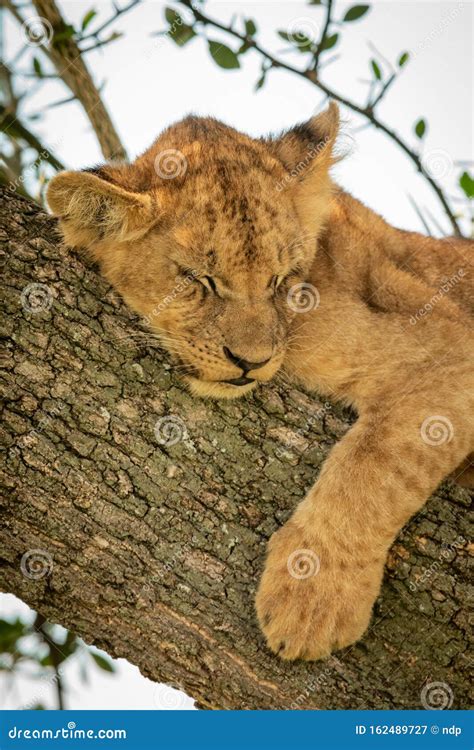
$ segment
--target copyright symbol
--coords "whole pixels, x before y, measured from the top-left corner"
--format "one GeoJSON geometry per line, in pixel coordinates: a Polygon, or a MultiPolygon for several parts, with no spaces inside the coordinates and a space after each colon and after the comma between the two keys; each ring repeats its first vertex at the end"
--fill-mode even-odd
{"type": "Polygon", "coordinates": [[[435,735],[439,733],[439,727],[437,725],[433,725],[431,728],[431,732],[434,736],[435,735]]]}

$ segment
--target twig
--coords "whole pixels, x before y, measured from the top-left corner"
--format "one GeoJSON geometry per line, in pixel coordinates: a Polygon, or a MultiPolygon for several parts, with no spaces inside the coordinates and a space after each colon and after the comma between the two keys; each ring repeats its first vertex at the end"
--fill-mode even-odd
{"type": "Polygon", "coordinates": [[[261,55],[276,68],[281,68],[307,80],[327,95],[327,96],[367,119],[373,126],[380,130],[395,143],[396,143],[415,165],[417,169],[423,176],[437,196],[448,218],[455,235],[462,236],[461,230],[441,188],[437,183],[425,170],[418,154],[407,145],[397,133],[376,117],[373,106],[361,106],[331,88],[320,80],[317,70],[310,68],[303,70],[277,58],[255,41],[253,37],[240,33],[236,30],[212,18],[199,9],[189,0],[180,0],[178,1],[192,12],[196,20],[205,25],[209,25],[219,29],[247,44],[261,55]]]}
{"type": "Polygon", "coordinates": [[[328,30],[332,20],[331,18],[332,10],[333,0],[327,0],[326,12],[325,21],[322,33],[318,44],[313,56],[313,70],[317,70],[319,63],[320,54],[323,50],[328,30]]]}
{"type": "MultiPolygon", "coordinates": [[[[131,2],[126,6],[122,8],[117,8],[115,5],[115,13],[106,21],[99,27],[95,30],[86,35],[82,36],[80,42],[93,38],[98,38],[103,31],[111,24],[117,20],[120,16],[130,11],[130,10],[141,2],[141,0],[131,0],[131,2]]],[[[89,50],[81,50],[81,52],[87,51],[89,50]]]]}

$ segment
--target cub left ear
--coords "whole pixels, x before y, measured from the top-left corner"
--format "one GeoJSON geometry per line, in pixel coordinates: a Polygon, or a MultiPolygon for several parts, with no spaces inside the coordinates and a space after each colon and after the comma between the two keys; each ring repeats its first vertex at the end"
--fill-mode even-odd
{"type": "Polygon", "coordinates": [[[277,184],[277,191],[287,190],[292,196],[301,222],[308,234],[317,234],[327,211],[333,186],[329,173],[330,168],[339,158],[332,153],[339,130],[339,109],[335,103],[331,103],[328,109],[308,121],[293,128],[269,144],[274,155],[283,165],[287,172],[286,177],[277,184]]]}
{"type": "Polygon", "coordinates": [[[313,174],[327,171],[336,159],[333,154],[333,149],[339,130],[339,108],[335,102],[330,102],[328,109],[304,123],[297,125],[270,143],[273,152],[283,164],[291,176],[300,181],[308,180],[313,174]]]}
{"type": "Polygon", "coordinates": [[[150,194],[130,192],[116,183],[106,167],[89,172],[78,172],[68,171],[60,173],[50,181],[47,192],[47,202],[53,214],[59,218],[61,227],[66,243],[72,246],[85,246],[93,248],[94,244],[106,240],[112,240],[119,242],[136,239],[144,234],[160,217],[150,194]]]}

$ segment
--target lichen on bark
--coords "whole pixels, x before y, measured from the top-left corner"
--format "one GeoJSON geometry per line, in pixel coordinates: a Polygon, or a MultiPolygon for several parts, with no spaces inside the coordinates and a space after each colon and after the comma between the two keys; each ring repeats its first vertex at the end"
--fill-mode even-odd
{"type": "Polygon", "coordinates": [[[279,380],[236,403],[193,400],[176,376],[167,357],[95,269],[61,245],[55,222],[36,206],[5,191],[1,198],[0,240],[3,248],[4,330],[6,349],[3,371],[4,490],[1,502],[0,547],[0,589],[17,595],[51,621],[60,623],[114,656],[125,657],[151,679],[179,686],[203,707],[231,709],[288,708],[420,708],[422,687],[431,682],[444,682],[452,693],[451,708],[468,708],[470,675],[468,614],[469,492],[446,482],[402,532],[390,551],[384,584],[369,631],[361,642],[320,663],[283,663],[268,652],[256,623],[253,601],[268,538],[283,523],[314,481],[330,446],[345,433],[354,417],[347,411],[279,380]],[[43,577],[25,576],[21,560],[31,550],[43,550],[52,563],[43,577]],[[29,299],[31,284],[40,284],[39,298],[29,299]],[[164,429],[171,429],[176,440],[163,440],[164,429]]]}

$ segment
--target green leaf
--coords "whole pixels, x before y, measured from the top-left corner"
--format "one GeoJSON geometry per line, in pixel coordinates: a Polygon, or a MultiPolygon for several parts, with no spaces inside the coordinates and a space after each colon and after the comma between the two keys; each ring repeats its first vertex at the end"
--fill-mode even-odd
{"type": "Polygon", "coordinates": [[[400,57],[398,61],[398,63],[399,67],[403,67],[409,59],[409,54],[408,52],[404,52],[400,57]]]}
{"type": "Polygon", "coordinates": [[[418,138],[422,139],[426,131],[426,123],[424,119],[420,119],[416,124],[414,129],[416,134],[418,138]]]}
{"type": "Polygon", "coordinates": [[[93,9],[90,9],[84,16],[82,20],[81,27],[82,31],[85,31],[87,27],[97,14],[97,11],[93,9]]]}
{"type": "Polygon", "coordinates": [[[231,69],[240,68],[240,63],[236,54],[227,46],[217,41],[208,40],[209,48],[210,53],[216,63],[221,67],[225,69],[231,69]]]}
{"type": "Polygon", "coordinates": [[[187,24],[185,24],[180,14],[172,8],[167,7],[165,10],[165,16],[170,26],[166,34],[180,47],[182,47],[193,38],[197,35],[193,27],[187,24]]]}
{"type": "Polygon", "coordinates": [[[239,55],[243,54],[250,49],[252,45],[244,41],[237,51],[237,55],[239,55]]]}
{"type": "Polygon", "coordinates": [[[0,651],[3,652],[14,653],[17,648],[17,641],[22,637],[27,634],[29,630],[27,625],[18,618],[11,622],[1,619],[0,622],[0,651]]]}
{"type": "Polygon", "coordinates": [[[39,78],[43,78],[43,73],[40,61],[38,58],[34,57],[33,60],[33,67],[35,72],[38,77],[39,78]]]}
{"type": "Polygon", "coordinates": [[[461,176],[459,180],[459,184],[461,188],[465,194],[467,198],[472,199],[474,198],[474,177],[469,174],[466,170],[461,176]]]}
{"type": "Polygon", "coordinates": [[[355,5],[348,10],[345,15],[343,19],[344,22],[351,22],[359,19],[366,14],[370,7],[369,5],[355,5]]]}
{"type": "Polygon", "coordinates": [[[180,25],[182,26],[171,26],[168,32],[168,36],[180,47],[182,47],[194,37],[196,36],[196,32],[194,31],[193,27],[185,24],[180,25]]]}
{"type": "Polygon", "coordinates": [[[183,23],[182,19],[179,13],[173,9],[169,7],[165,7],[165,17],[169,24],[179,24],[183,23]]]}
{"type": "Polygon", "coordinates": [[[339,33],[335,33],[335,34],[328,36],[325,37],[322,43],[321,47],[321,51],[325,51],[330,49],[335,46],[337,42],[339,37],[339,33]]]}
{"type": "Polygon", "coordinates": [[[107,659],[96,653],[90,652],[92,657],[99,668],[105,671],[112,673],[115,671],[113,664],[107,659]]]}
{"type": "Polygon", "coordinates": [[[257,28],[255,23],[252,19],[248,19],[246,20],[245,21],[245,29],[247,36],[253,36],[257,33],[257,28]]]}
{"type": "Polygon", "coordinates": [[[69,24],[65,24],[61,29],[55,33],[50,43],[54,46],[60,45],[61,42],[66,41],[71,38],[75,35],[75,30],[73,26],[69,24]]]}
{"type": "Polygon", "coordinates": [[[371,60],[371,65],[374,75],[377,80],[382,80],[382,75],[381,70],[378,64],[375,60],[371,60]]]}
{"type": "Polygon", "coordinates": [[[285,31],[279,30],[277,32],[280,37],[286,41],[292,41],[292,37],[285,31]]]}
{"type": "Polygon", "coordinates": [[[255,91],[256,91],[260,90],[263,86],[265,82],[266,76],[266,71],[265,71],[258,80],[255,85],[255,91]]]}

